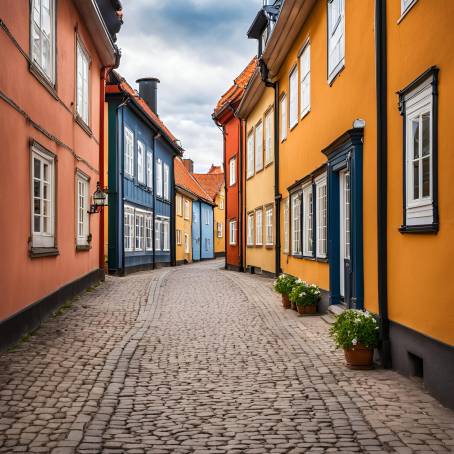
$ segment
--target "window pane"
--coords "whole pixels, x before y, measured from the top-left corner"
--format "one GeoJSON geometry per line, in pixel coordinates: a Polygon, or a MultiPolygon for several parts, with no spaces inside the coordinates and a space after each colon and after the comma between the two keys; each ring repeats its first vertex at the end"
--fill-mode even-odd
{"type": "Polygon", "coordinates": [[[35,158],[34,159],[34,178],[40,179],[41,175],[41,164],[39,160],[35,158]]]}
{"type": "Polygon", "coordinates": [[[34,196],[35,197],[40,197],[40,185],[39,181],[34,180],[36,181],[33,182],[34,192],[33,190],[34,196]]]}
{"type": "Polygon", "coordinates": [[[425,157],[422,161],[422,172],[423,170],[422,179],[423,179],[422,188],[423,194],[421,196],[426,197],[430,196],[430,167],[431,161],[430,157],[425,157]]]}
{"type": "Polygon", "coordinates": [[[42,38],[42,60],[41,64],[42,68],[47,76],[51,77],[51,45],[49,39],[43,35],[42,38]]]}
{"type": "Polygon", "coordinates": [[[34,199],[34,213],[36,214],[40,214],[41,212],[41,200],[39,199],[34,199]]]}
{"type": "Polygon", "coordinates": [[[419,118],[412,120],[412,128],[413,148],[413,159],[417,159],[419,156],[419,118]]]}
{"type": "Polygon", "coordinates": [[[40,217],[39,215],[35,215],[34,218],[34,231],[35,233],[39,233],[40,231],[40,217]]]}
{"type": "Polygon", "coordinates": [[[414,161],[413,164],[413,198],[415,199],[419,199],[419,161],[414,161]]]}
{"type": "Polygon", "coordinates": [[[430,113],[424,113],[422,116],[422,156],[428,156],[430,153],[430,113]]]}

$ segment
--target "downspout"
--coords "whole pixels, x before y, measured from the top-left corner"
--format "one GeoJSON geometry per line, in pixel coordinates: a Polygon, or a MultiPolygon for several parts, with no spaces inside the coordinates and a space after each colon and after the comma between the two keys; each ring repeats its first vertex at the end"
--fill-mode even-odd
{"type": "Polygon", "coordinates": [[[388,151],[387,146],[387,47],[386,0],[375,0],[375,35],[376,81],[377,127],[377,212],[378,234],[377,240],[378,248],[378,297],[379,317],[381,344],[380,353],[383,367],[390,368],[392,364],[389,329],[388,306],[387,253],[387,160],[388,151]]]}
{"type": "Polygon", "coordinates": [[[171,223],[170,227],[171,247],[171,265],[176,267],[176,218],[175,195],[175,186],[174,159],[173,157],[172,164],[173,164],[172,171],[172,175],[173,183],[171,193],[171,223]]]}
{"type": "MultiPolygon", "coordinates": [[[[246,242],[246,247],[242,251],[242,255],[241,259],[242,263],[243,271],[247,271],[247,262],[246,258],[247,250],[247,227],[248,223],[246,198],[247,196],[247,186],[246,182],[247,178],[246,171],[245,171],[243,177],[242,175],[244,193],[242,199],[243,218],[245,221],[243,227],[243,238],[246,242]]],[[[247,134],[247,121],[240,119],[241,126],[247,134]]],[[[245,170],[246,170],[246,162],[243,162],[243,166],[245,170]]],[[[244,160],[246,160],[246,153],[243,153],[244,160]]]]}
{"type": "Polygon", "coordinates": [[[152,269],[156,269],[156,240],[156,217],[155,213],[156,205],[156,183],[155,185],[156,179],[156,154],[155,156],[156,150],[156,135],[153,135],[153,186],[152,190],[153,196],[153,210],[152,219],[153,225],[152,232],[153,250],[152,248],[153,254],[152,253],[153,258],[152,269]]]}
{"type": "Polygon", "coordinates": [[[238,182],[238,237],[239,245],[240,267],[240,272],[244,272],[243,247],[244,242],[243,231],[243,226],[246,223],[242,221],[245,220],[241,214],[243,203],[242,197],[243,187],[243,161],[242,161],[244,152],[243,147],[243,121],[239,118],[239,151],[238,162],[239,168],[238,177],[239,175],[238,182]]]}

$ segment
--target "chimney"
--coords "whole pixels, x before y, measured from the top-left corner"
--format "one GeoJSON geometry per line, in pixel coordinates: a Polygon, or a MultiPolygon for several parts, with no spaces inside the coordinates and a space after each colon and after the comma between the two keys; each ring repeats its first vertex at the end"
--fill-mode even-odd
{"type": "Polygon", "coordinates": [[[139,85],[139,94],[141,98],[145,100],[148,105],[155,114],[158,115],[157,110],[157,84],[161,82],[159,79],[150,77],[151,78],[141,78],[136,81],[139,85]]]}
{"type": "Polygon", "coordinates": [[[186,169],[187,169],[189,173],[193,174],[194,170],[194,164],[193,160],[189,159],[183,159],[183,163],[186,169]]]}

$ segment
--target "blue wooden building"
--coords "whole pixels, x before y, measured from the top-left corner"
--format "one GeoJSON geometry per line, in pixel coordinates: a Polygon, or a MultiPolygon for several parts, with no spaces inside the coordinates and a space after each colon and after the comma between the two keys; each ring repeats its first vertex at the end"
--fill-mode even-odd
{"type": "Polygon", "coordinates": [[[181,155],[183,151],[175,138],[157,115],[157,79],[149,78],[138,80],[140,96],[117,72],[112,72],[106,88],[106,99],[108,106],[109,135],[108,140],[108,186],[109,190],[108,265],[110,273],[124,274],[133,270],[146,269],[173,264],[175,260],[175,254],[174,169],[173,161],[175,156],[181,155]]]}

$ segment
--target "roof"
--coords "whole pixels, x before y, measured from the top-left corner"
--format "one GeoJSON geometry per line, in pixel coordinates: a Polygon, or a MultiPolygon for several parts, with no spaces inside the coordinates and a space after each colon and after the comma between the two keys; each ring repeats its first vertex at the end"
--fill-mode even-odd
{"type": "Polygon", "coordinates": [[[197,174],[193,174],[193,176],[209,195],[212,200],[214,200],[216,196],[220,191],[224,182],[224,172],[220,173],[197,174]]]}
{"type": "Polygon", "coordinates": [[[228,104],[232,104],[240,101],[254,71],[257,66],[257,59],[255,56],[241,73],[234,81],[233,85],[222,96],[218,102],[214,111],[213,116],[216,117],[228,104]]]}
{"type": "Polygon", "coordinates": [[[175,185],[189,192],[195,196],[211,204],[213,203],[213,199],[210,196],[191,173],[187,169],[184,164],[181,158],[177,157],[174,161],[175,185]]]}
{"type": "Polygon", "coordinates": [[[208,174],[223,174],[223,171],[221,166],[215,166],[213,163],[209,171],[208,170],[208,174]]]}
{"type": "Polygon", "coordinates": [[[175,149],[180,154],[182,154],[183,150],[178,141],[161,119],[159,117],[139,95],[137,91],[131,87],[125,79],[116,71],[111,71],[119,83],[111,83],[106,86],[106,94],[124,93],[130,96],[134,100],[136,104],[145,114],[157,128],[160,132],[175,149]]]}

